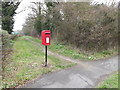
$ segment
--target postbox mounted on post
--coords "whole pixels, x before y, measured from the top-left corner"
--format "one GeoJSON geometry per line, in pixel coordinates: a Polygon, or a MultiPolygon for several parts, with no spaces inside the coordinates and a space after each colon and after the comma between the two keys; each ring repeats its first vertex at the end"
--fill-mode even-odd
{"type": "Polygon", "coordinates": [[[42,45],[50,45],[50,30],[43,30],[41,34],[43,35],[41,35],[42,37],[42,45]]]}
{"type": "Polygon", "coordinates": [[[41,32],[42,44],[43,45],[45,45],[45,68],[47,65],[47,46],[50,45],[50,30],[44,30],[41,32]]]}

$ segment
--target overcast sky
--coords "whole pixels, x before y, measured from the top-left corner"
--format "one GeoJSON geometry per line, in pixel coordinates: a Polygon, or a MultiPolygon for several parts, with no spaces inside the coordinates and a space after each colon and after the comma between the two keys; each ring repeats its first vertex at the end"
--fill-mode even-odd
{"type": "MultiPolygon", "coordinates": [[[[14,26],[14,27],[13,31],[22,30],[22,26],[25,22],[26,17],[27,19],[28,14],[32,12],[30,8],[28,7],[32,5],[31,1],[32,3],[34,1],[35,2],[39,2],[37,1],[43,2],[43,0],[23,0],[16,11],[18,13],[19,12],[20,12],[21,13],[17,14],[14,16],[15,21],[14,26]],[[23,11],[21,10],[25,10],[23,11]],[[20,11],[21,11],[23,12],[21,12],[20,11]]],[[[93,0],[98,2],[101,3],[106,3],[112,0],[93,0]]],[[[120,0],[113,0],[116,2],[120,1],[120,0]]],[[[81,1],[83,0],[78,0],[81,1]]],[[[74,1],[75,0],[73,0],[73,1],[74,1]]],[[[84,1],[85,1],[86,0],[84,0],[84,1]]],[[[87,0],[87,1],[88,1],[89,0],[87,0]]]]}

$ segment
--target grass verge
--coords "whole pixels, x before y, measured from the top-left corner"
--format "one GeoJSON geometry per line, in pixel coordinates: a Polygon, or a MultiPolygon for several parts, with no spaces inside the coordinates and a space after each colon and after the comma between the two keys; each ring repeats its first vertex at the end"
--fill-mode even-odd
{"type": "MultiPolygon", "coordinates": [[[[62,55],[65,56],[67,56],[75,59],[88,60],[92,60],[103,59],[111,56],[116,55],[118,54],[118,50],[114,49],[106,50],[99,52],[93,53],[89,54],[91,53],[84,53],[79,51],[81,50],[77,49],[73,49],[71,46],[65,45],[63,45],[59,43],[57,43],[53,41],[52,40],[51,44],[48,49],[49,49],[49,50],[62,55]]],[[[39,43],[41,43],[41,40],[29,37],[27,38],[29,38],[33,41],[39,43]]]]}
{"type": "Polygon", "coordinates": [[[93,53],[89,54],[91,53],[86,53],[80,52],[80,50],[79,49],[75,49],[71,48],[71,46],[59,44],[55,42],[52,42],[52,43],[49,48],[50,50],[59,54],[70,57],[75,59],[88,60],[95,60],[104,58],[109,57],[113,55],[117,55],[118,53],[119,52],[115,49],[106,50],[99,52],[93,53]]]}
{"type": "Polygon", "coordinates": [[[3,70],[3,75],[2,86],[0,86],[0,88],[12,88],[24,83],[29,80],[33,80],[32,79],[49,72],[53,72],[57,70],[59,70],[70,67],[75,65],[75,63],[67,62],[69,61],[62,60],[56,57],[50,55],[49,57],[48,55],[48,63],[49,63],[47,68],[46,68],[41,65],[44,64],[44,54],[41,47],[37,47],[33,45],[35,44],[25,39],[28,38],[33,39],[38,42],[40,41],[40,40],[32,38],[33,37],[29,37],[23,36],[24,37],[19,37],[15,42],[13,46],[14,51],[12,55],[8,60],[9,60],[9,62],[5,67],[3,70]]]}
{"type": "Polygon", "coordinates": [[[96,87],[99,88],[118,88],[118,73],[116,73],[110,76],[96,87]]]}

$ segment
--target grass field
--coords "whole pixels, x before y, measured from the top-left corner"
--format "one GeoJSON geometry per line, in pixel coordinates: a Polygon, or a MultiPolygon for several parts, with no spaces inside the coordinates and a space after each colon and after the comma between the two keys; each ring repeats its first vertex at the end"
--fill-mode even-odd
{"type": "Polygon", "coordinates": [[[118,73],[116,73],[110,76],[96,87],[99,88],[118,88],[118,73]]]}
{"type": "MultiPolygon", "coordinates": [[[[33,80],[32,79],[49,72],[53,72],[57,70],[59,70],[70,67],[76,65],[75,63],[67,62],[69,61],[62,60],[54,56],[48,56],[48,67],[43,67],[44,61],[44,54],[41,47],[38,46],[37,48],[34,44],[34,43],[31,42],[27,40],[26,39],[26,36],[24,36],[19,38],[15,41],[15,42],[13,47],[14,51],[11,56],[8,60],[7,64],[4,68],[3,72],[4,72],[2,84],[2,86],[0,86],[0,88],[8,88],[12,87],[12,88],[24,83],[29,80],[33,80]]],[[[37,42],[40,42],[40,40],[32,38],[33,37],[27,37],[28,38],[29,38],[37,42]]]]}

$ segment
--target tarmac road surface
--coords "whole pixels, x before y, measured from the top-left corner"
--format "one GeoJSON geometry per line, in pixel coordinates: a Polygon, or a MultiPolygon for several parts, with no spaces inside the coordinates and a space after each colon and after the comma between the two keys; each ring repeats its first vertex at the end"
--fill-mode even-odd
{"type": "Polygon", "coordinates": [[[55,72],[44,75],[43,76],[20,87],[18,88],[93,88],[108,75],[113,73],[114,72],[118,70],[118,56],[114,56],[114,57],[108,59],[102,60],[90,61],[84,62],[80,62],[75,66],[70,68],[55,72]]]}

